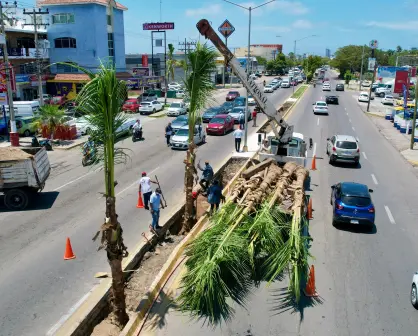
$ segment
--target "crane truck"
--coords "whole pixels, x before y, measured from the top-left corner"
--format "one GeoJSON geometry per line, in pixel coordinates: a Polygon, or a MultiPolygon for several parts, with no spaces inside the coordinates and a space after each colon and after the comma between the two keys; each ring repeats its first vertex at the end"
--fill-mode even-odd
{"type": "Polygon", "coordinates": [[[271,153],[259,153],[260,159],[268,158],[273,156],[278,162],[282,162],[295,161],[302,165],[306,166],[306,145],[302,134],[293,132],[293,126],[287,124],[283,118],[284,112],[280,110],[276,110],[275,106],[271,102],[264,93],[262,88],[260,88],[253,78],[248,75],[234,55],[227,47],[211,26],[208,20],[203,19],[198,22],[196,26],[201,35],[210,40],[224,57],[226,62],[232,69],[237,76],[241,81],[243,85],[254,98],[262,113],[266,115],[273,131],[267,137],[271,149],[271,153]]]}

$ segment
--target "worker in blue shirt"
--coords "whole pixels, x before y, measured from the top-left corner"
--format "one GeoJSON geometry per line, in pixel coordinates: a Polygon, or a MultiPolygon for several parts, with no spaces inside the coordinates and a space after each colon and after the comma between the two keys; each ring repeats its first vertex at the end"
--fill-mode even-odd
{"type": "Polygon", "coordinates": [[[213,169],[210,165],[208,161],[205,161],[205,167],[203,168],[201,168],[199,164],[197,165],[198,167],[202,172],[202,177],[199,183],[203,190],[204,193],[207,189],[214,175],[213,169]]]}
{"type": "Polygon", "coordinates": [[[155,230],[163,228],[159,226],[160,208],[164,209],[164,207],[161,196],[161,190],[160,188],[156,188],[154,192],[151,194],[150,201],[150,207],[152,218],[152,224],[150,227],[151,231],[157,231],[155,230]]]}
{"type": "Polygon", "coordinates": [[[214,210],[220,209],[219,208],[220,202],[225,200],[225,198],[222,194],[222,188],[219,184],[219,180],[215,180],[208,190],[208,202],[210,205],[210,213],[212,214],[214,210]]]}

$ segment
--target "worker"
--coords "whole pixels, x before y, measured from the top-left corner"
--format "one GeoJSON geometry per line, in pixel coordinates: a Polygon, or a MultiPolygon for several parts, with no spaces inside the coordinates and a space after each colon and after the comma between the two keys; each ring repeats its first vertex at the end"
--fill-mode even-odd
{"type": "Polygon", "coordinates": [[[166,127],[165,130],[165,134],[167,146],[170,146],[170,139],[173,134],[173,129],[171,125],[171,122],[169,122],[166,127]]]}
{"type": "Polygon", "coordinates": [[[258,126],[256,124],[257,116],[257,112],[255,108],[252,112],[253,123],[253,127],[254,127],[258,126]]]}
{"type": "Polygon", "coordinates": [[[156,188],[156,189],[151,195],[150,200],[151,210],[152,220],[152,224],[150,227],[151,231],[155,231],[162,228],[162,227],[159,226],[160,208],[161,205],[161,209],[164,209],[164,206],[161,195],[161,190],[160,188],[156,188]]]}
{"type": "Polygon", "coordinates": [[[142,172],[142,176],[138,183],[139,183],[139,192],[143,194],[144,200],[144,206],[146,210],[149,210],[149,203],[152,192],[151,182],[152,183],[156,184],[158,183],[152,180],[147,176],[146,172],[142,172]]]}
{"type": "Polygon", "coordinates": [[[210,205],[210,214],[211,214],[218,209],[219,209],[219,205],[221,201],[221,200],[225,200],[225,198],[222,194],[222,189],[220,185],[218,180],[215,180],[208,190],[208,202],[210,205]]]}
{"type": "Polygon", "coordinates": [[[266,86],[266,81],[264,79],[263,84],[263,86],[266,86]]]}
{"type": "Polygon", "coordinates": [[[192,213],[192,217],[194,221],[194,224],[197,220],[197,206],[198,192],[194,191],[192,192],[193,206],[192,213]]]}
{"type": "Polygon", "coordinates": [[[233,133],[235,141],[235,146],[236,152],[240,152],[240,148],[241,140],[244,134],[243,130],[239,128],[235,130],[234,131],[233,133]]]}
{"type": "Polygon", "coordinates": [[[268,139],[264,139],[262,143],[261,150],[261,152],[266,153],[271,153],[271,146],[269,146],[269,142],[268,139]]]}
{"type": "Polygon", "coordinates": [[[202,169],[198,163],[198,169],[202,171],[202,176],[199,182],[199,183],[205,193],[212,179],[214,174],[213,169],[210,165],[208,161],[205,161],[205,168],[202,169]]]}
{"type": "Polygon", "coordinates": [[[244,113],[240,113],[239,118],[239,126],[242,131],[245,127],[245,117],[244,113]]]}

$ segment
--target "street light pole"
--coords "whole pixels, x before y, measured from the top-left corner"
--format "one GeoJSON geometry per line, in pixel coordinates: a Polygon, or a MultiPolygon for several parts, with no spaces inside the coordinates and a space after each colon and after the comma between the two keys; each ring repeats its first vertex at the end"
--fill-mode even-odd
{"type": "MultiPolygon", "coordinates": [[[[245,112],[244,116],[245,120],[244,133],[244,140],[243,151],[246,152],[248,151],[247,139],[248,135],[248,114],[247,116],[248,110],[248,99],[249,97],[248,90],[246,87],[246,97],[245,112]]],[[[251,20],[251,16],[252,8],[250,7],[248,8],[249,12],[248,40],[247,61],[247,78],[249,78],[250,72],[249,74],[250,68],[249,64],[250,60],[250,46],[251,20]]]]}
{"type": "MultiPolygon", "coordinates": [[[[294,54],[295,64],[296,62],[296,44],[297,42],[310,37],[314,37],[318,35],[309,35],[297,40],[294,40],[294,54]]],[[[293,92],[294,94],[294,89],[295,85],[291,86],[293,87],[293,92]]]]}
{"type": "Polygon", "coordinates": [[[363,72],[363,68],[364,54],[364,44],[363,46],[362,52],[361,67],[360,80],[359,87],[359,91],[361,91],[361,85],[363,72]]]}

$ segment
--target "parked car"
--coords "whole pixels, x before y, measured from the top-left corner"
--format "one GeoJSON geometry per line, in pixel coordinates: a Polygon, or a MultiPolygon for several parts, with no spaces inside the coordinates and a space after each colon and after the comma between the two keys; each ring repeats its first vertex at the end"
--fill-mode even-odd
{"type": "Polygon", "coordinates": [[[336,91],[344,91],[345,87],[344,89],[344,84],[342,83],[338,83],[340,84],[336,84],[336,89],[335,87],[336,91]]]}
{"type": "Polygon", "coordinates": [[[167,116],[177,116],[188,113],[187,112],[187,109],[185,104],[182,102],[172,102],[167,111],[167,116]]]}
{"type": "Polygon", "coordinates": [[[418,309],[418,289],[417,291],[418,285],[418,271],[414,273],[412,281],[411,291],[410,295],[411,303],[414,307],[414,308],[418,309]]]}
{"type": "Polygon", "coordinates": [[[274,92],[274,90],[273,85],[269,84],[265,86],[263,92],[266,93],[270,93],[274,92]]]}
{"type": "Polygon", "coordinates": [[[225,113],[230,113],[235,106],[235,103],[232,101],[228,101],[224,102],[221,106],[225,111],[225,113]]]}
{"type": "Polygon", "coordinates": [[[176,94],[176,98],[184,98],[185,96],[185,91],[183,90],[177,90],[176,94]]]}
{"type": "Polygon", "coordinates": [[[50,99],[50,104],[53,105],[64,106],[67,100],[65,96],[55,96],[50,99]]]}
{"type": "Polygon", "coordinates": [[[159,111],[163,110],[163,104],[156,100],[152,101],[143,101],[141,102],[139,107],[139,111],[141,115],[147,114],[151,114],[156,112],[159,111]]]}
{"type": "Polygon", "coordinates": [[[207,130],[207,134],[225,135],[228,132],[234,129],[234,118],[227,114],[221,114],[216,116],[210,120],[206,130],[207,130]]]}
{"type": "Polygon", "coordinates": [[[381,99],[382,104],[387,105],[391,105],[393,106],[395,102],[394,96],[392,95],[385,95],[385,97],[381,99]]]}
{"type": "Polygon", "coordinates": [[[249,95],[248,98],[248,106],[252,106],[256,104],[254,97],[251,95],[249,95]]]}
{"type": "Polygon", "coordinates": [[[332,164],[338,161],[347,162],[351,162],[358,166],[360,158],[360,150],[357,139],[350,135],[335,135],[330,138],[327,138],[327,145],[326,152],[329,157],[329,163],[332,164]]]}
{"type": "Polygon", "coordinates": [[[365,81],[362,81],[361,86],[366,87],[370,87],[371,83],[371,82],[367,80],[363,80],[365,81]]]}
{"type": "Polygon", "coordinates": [[[168,84],[168,89],[171,90],[180,90],[182,88],[181,84],[180,84],[176,82],[172,82],[168,84]]]}
{"type": "MultiPolygon", "coordinates": [[[[240,117],[240,116],[244,114],[245,109],[245,105],[244,107],[234,107],[232,111],[228,114],[233,118],[234,118],[234,123],[237,124],[239,123],[240,117]]],[[[251,114],[249,110],[247,110],[248,121],[249,120],[253,119],[252,118],[251,114]]]]}
{"type": "MultiPolygon", "coordinates": [[[[367,92],[360,92],[360,94],[358,98],[358,101],[361,102],[368,102],[369,100],[369,93],[367,92]]],[[[370,99],[374,99],[373,94],[370,99]]]]}
{"type": "Polygon", "coordinates": [[[325,100],[327,104],[334,104],[338,105],[339,103],[339,101],[338,96],[334,95],[327,95],[325,100]]]}
{"type": "Polygon", "coordinates": [[[64,116],[61,120],[61,121],[64,125],[71,126],[76,125],[77,118],[74,117],[69,115],[64,116]]]}
{"type": "Polygon", "coordinates": [[[313,113],[316,114],[328,114],[328,106],[326,102],[322,101],[318,101],[314,103],[313,104],[313,113]]]}
{"type": "Polygon", "coordinates": [[[21,135],[28,137],[33,134],[35,134],[37,130],[35,125],[33,124],[36,118],[28,116],[26,117],[21,117],[17,116],[15,119],[16,123],[17,132],[21,135]]]}
{"type": "Polygon", "coordinates": [[[226,96],[226,101],[233,101],[238,97],[240,97],[240,93],[237,91],[229,91],[227,95],[226,96]]]}
{"type": "MultiPolygon", "coordinates": [[[[172,149],[188,149],[189,127],[190,126],[186,125],[182,127],[181,127],[171,138],[170,144],[172,149]]],[[[199,124],[195,126],[195,127],[193,140],[196,145],[198,144],[202,144],[206,142],[206,132],[204,128],[203,128],[201,124],[199,124]]]]}
{"type": "Polygon", "coordinates": [[[209,123],[210,120],[214,117],[219,114],[224,114],[225,112],[225,110],[221,107],[210,107],[203,113],[202,118],[203,122],[205,123],[209,123]]]}
{"type": "Polygon", "coordinates": [[[136,113],[138,112],[140,104],[139,104],[137,99],[130,99],[126,100],[122,107],[122,110],[127,112],[136,113]]]}
{"type": "Polygon", "coordinates": [[[351,182],[342,182],[331,186],[331,197],[330,202],[333,207],[333,217],[332,222],[334,226],[340,222],[355,225],[365,225],[374,226],[375,220],[375,208],[372,201],[370,193],[374,191],[363,184],[351,182]]]}
{"type": "Polygon", "coordinates": [[[90,123],[85,117],[80,117],[82,118],[78,118],[75,123],[78,134],[79,133],[82,135],[91,134],[91,132],[93,129],[92,125],[90,123]]]}
{"type": "Polygon", "coordinates": [[[188,115],[181,115],[179,116],[171,122],[171,126],[172,126],[174,132],[177,132],[178,130],[179,129],[185,125],[189,124],[188,123],[188,115]]]}
{"type": "Polygon", "coordinates": [[[144,92],[137,98],[139,103],[143,102],[147,102],[156,101],[158,98],[157,94],[153,92],[144,92]]]}
{"type": "Polygon", "coordinates": [[[244,107],[246,104],[246,97],[237,97],[234,101],[235,107],[244,107]]]}

